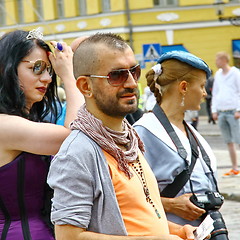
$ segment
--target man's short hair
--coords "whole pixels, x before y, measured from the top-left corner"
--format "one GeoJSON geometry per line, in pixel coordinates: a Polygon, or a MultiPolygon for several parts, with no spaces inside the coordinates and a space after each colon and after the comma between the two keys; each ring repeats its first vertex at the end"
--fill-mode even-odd
{"type": "Polygon", "coordinates": [[[222,52],[218,52],[216,55],[217,58],[223,58],[227,60],[228,63],[230,60],[230,56],[227,52],[221,51],[222,52]]]}
{"type": "Polygon", "coordinates": [[[80,76],[83,75],[88,75],[95,74],[96,70],[99,66],[99,60],[103,58],[104,56],[104,51],[102,54],[101,47],[101,46],[105,46],[111,49],[116,49],[120,51],[124,51],[125,49],[129,47],[129,46],[124,40],[121,36],[111,33],[97,33],[87,38],[83,41],[80,43],[78,47],[74,53],[73,60],[73,67],[74,75],[76,79],[80,76]]]}

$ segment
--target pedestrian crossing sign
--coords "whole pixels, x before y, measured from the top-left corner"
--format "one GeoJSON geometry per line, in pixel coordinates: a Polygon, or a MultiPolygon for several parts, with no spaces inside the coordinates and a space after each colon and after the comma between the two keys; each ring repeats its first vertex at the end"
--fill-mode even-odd
{"type": "Polygon", "coordinates": [[[145,44],[141,45],[143,46],[143,57],[145,62],[152,61],[157,61],[161,54],[161,48],[160,44],[156,43],[154,44],[145,44]]]}

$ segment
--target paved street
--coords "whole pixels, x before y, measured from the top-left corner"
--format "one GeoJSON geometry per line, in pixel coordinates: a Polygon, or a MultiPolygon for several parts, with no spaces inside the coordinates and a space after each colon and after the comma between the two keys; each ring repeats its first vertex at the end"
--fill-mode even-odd
{"type": "Polygon", "coordinates": [[[223,217],[225,221],[225,223],[229,232],[229,240],[239,240],[240,238],[240,202],[228,200],[225,200],[220,212],[221,212],[223,217]]]}
{"type": "MultiPolygon", "coordinates": [[[[229,232],[229,240],[240,240],[240,180],[240,176],[230,177],[222,177],[223,173],[229,170],[231,166],[226,144],[224,143],[219,130],[218,125],[208,124],[206,116],[200,116],[199,127],[198,125],[198,130],[208,142],[212,148],[214,152],[217,159],[218,182],[220,191],[225,197],[225,201],[220,211],[222,214],[229,232]]],[[[238,148],[239,164],[240,166],[240,151],[238,148]]]]}

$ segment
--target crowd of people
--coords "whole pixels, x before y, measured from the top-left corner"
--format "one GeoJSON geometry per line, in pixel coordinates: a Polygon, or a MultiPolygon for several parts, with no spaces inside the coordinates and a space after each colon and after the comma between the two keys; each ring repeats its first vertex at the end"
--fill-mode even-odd
{"type": "MultiPolygon", "coordinates": [[[[191,199],[207,192],[219,193],[216,178],[216,159],[209,145],[193,126],[185,120],[186,111],[199,111],[201,102],[207,95],[205,88],[207,80],[211,75],[211,71],[206,63],[198,57],[187,52],[173,51],[161,55],[156,65],[147,72],[146,79],[154,104],[144,113],[138,107],[139,95],[138,84],[141,74],[141,69],[130,46],[118,35],[110,33],[100,33],[75,39],[70,46],[63,42],[51,41],[49,46],[44,40],[40,30],[25,31],[18,30],[5,34],[0,40],[0,174],[0,239],[5,240],[23,239],[28,240],[82,240],[121,239],[143,240],[194,240],[194,232],[207,215],[207,210],[195,204],[191,199]],[[63,84],[64,93],[57,84],[57,75],[63,84]]],[[[222,121],[222,125],[227,126],[221,114],[233,115],[232,119],[238,119],[238,105],[231,105],[232,109],[220,109],[222,96],[218,89],[225,75],[230,71],[235,82],[236,69],[226,66],[219,60],[219,67],[224,71],[216,74],[212,94],[212,121],[222,121]]],[[[233,157],[234,155],[230,133],[225,132],[226,142],[233,157]]],[[[233,171],[237,171],[236,160],[233,159],[233,171]]]]}

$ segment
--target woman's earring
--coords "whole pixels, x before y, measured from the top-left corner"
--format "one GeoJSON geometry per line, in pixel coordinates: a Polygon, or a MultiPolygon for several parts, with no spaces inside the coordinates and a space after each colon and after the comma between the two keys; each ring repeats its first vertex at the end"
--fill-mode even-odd
{"type": "Polygon", "coordinates": [[[185,98],[183,94],[182,98],[182,102],[181,100],[180,106],[183,107],[185,104],[185,98]]]}
{"type": "Polygon", "coordinates": [[[89,97],[90,97],[92,93],[90,92],[89,92],[85,95],[89,97]]]}

